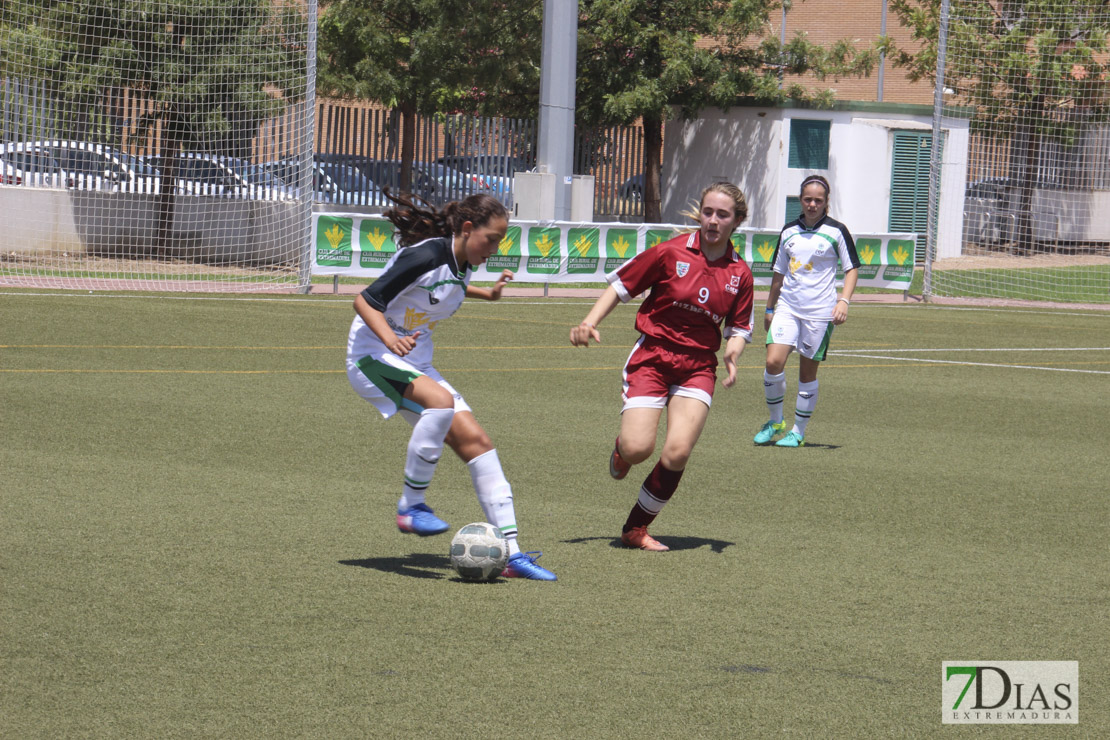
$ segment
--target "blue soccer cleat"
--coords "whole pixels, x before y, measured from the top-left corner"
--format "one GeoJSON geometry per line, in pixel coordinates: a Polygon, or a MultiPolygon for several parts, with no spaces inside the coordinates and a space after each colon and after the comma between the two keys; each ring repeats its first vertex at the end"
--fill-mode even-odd
{"type": "Polygon", "coordinates": [[[804,438],[800,435],[793,431],[791,431],[784,437],[776,442],[775,441],[775,446],[782,447],[802,447],[805,445],[804,438]]]}
{"type": "Polygon", "coordinates": [[[511,556],[501,575],[506,578],[524,578],[534,580],[540,580],[553,581],[557,580],[557,575],[534,563],[543,553],[538,552],[521,552],[511,556]]]}
{"type": "Polygon", "coordinates": [[[423,537],[443,533],[449,529],[449,524],[438,518],[426,504],[421,503],[404,510],[398,510],[397,519],[397,525],[400,531],[406,533],[413,533],[423,537]]]}

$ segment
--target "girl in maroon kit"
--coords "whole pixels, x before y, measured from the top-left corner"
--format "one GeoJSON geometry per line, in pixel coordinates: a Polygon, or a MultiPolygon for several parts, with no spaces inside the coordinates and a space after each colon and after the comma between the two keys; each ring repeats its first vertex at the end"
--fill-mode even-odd
{"type": "Polygon", "coordinates": [[[689,214],[697,220],[700,228],[644,251],[607,276],[609,284],[581,324],[570,330],[571,345],[587,347],[591,338],[600,344],[599,323],[621,302],[625,302],[645,291],[650,291],[637,313],[635,327],[641,334],[624,366],[620,432],[610,459],[610,476],[623,480],[630,468],[652,456],[662,411],[667,409],[667,427],[660,458],[645,480],[622,531],[621,540],[626,547],[663,552],[670,549],[648,534],[647,529],[674,493],[708,416],[716,381],[717,355],[723,337],[727,340],[724,355],[726,389],[736,383],[736,362],[752,336],[753,279],[750,270],[731,245],[731,233],[747,218],[747,206],[743,193],[732,183],[715,183],[703,191],[698,212],[689,214]]]}

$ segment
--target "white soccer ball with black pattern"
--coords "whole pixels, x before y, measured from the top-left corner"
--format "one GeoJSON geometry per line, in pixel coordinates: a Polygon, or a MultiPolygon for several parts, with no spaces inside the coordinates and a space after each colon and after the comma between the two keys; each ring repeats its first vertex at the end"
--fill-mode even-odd
{"type": "Polygon", "coordinates": [[[475,581],[486,581],[495,579],[503,570],[508,560],[508,551],[507,540],[499,529],[486,522],[477,522],[463,526],[452,538],[449,555],[452,566],[463,579],[475,581]]]}

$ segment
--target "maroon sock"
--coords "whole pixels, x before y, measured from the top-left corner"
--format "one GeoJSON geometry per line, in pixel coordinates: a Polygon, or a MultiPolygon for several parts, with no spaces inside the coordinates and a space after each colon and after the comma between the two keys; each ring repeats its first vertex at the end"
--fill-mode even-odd
{"type": "Polygon", "coordinates": [[[621,531],[626,532],[635,527],[646,526],[652,523],[664,505],[673,495],[683,474],[683,470],[673,471],[664,467],[660,460],[654,467],[643,483],[636,503],[632,509],[621,531]]]}

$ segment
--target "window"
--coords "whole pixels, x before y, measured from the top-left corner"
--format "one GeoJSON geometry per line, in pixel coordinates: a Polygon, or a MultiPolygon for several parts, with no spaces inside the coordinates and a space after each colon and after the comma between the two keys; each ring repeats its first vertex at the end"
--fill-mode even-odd
{"type": "MultiPolygon", "coordinates": [[[[893,135],[893,154],[890,205],[888,227],[892,232],[911,232],[926,235],[928,222],[930,157],[932,144],[932,133],[910,131],[895,131],[893,135]]],[[[919,251],[924,248],[925,239],[919,239],[919,251]]],[[[917,254],[916,260],[923,260],[924,254],[917,254]]]]}
{"type": "Polygon", "coordinates": [[[798,169],[828,169],[829,148],[831,121],[823,120],[790,119],[789,155],[788,167],[798,169]]]}
{"type": "Polygon", "coordinates": [[[785,219],[784,223],[789,223],[798,218],[802,212],[801,202],[799,196],[789,196],[786,198],[785,215],[785,219]]]}

